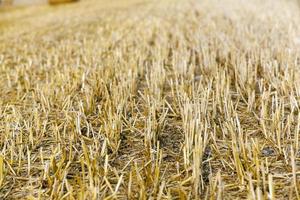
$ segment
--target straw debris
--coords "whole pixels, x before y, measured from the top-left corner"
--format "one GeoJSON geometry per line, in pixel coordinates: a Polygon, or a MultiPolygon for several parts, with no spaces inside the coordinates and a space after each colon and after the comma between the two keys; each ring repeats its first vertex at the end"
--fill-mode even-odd
{"type": "Polygon", "coordinates": [[[276,0],[223,0],[182,1],[178,0],[156,1],[128,0],[123,1],[92,0],[53,7],[44,5],[0,12],[0,199],[300,199],[299,171],[300,89],[299,45],[294,40],[300,36],[300,20],[299,11],[294,1],[276,0]]]}

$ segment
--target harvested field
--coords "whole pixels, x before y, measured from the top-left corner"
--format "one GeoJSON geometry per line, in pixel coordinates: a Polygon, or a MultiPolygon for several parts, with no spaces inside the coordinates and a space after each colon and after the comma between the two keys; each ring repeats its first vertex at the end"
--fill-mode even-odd
{"type": "Polygon", "coordinates": [[[0,199],[300,199],[300,146],[299,142],[300,126],[300,11],[295,0],[222,0],[203,0],[199,1],[169,0],[162,1],[138,0],[87,0],[76,3],[51,7],[47,5],[0,9],[0,199]]]}

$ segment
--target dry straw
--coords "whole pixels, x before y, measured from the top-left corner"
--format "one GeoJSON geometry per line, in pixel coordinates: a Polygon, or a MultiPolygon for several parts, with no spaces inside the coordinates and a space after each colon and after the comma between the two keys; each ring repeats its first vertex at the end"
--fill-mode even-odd
{"type": "Polygon", "coordinates": [[[295,42],[300,34],[298,11],[295,2],[282,0],[223,0],[183,1],[179,0],[155,1],[130,0],[122,1],[91,0],[57,7],[40,6],[0,11],[0,199],[300,199],[299,173],[300,157],[299,144],[300,116],[299,112],[300,88],[299,47],[295,42]]]}

